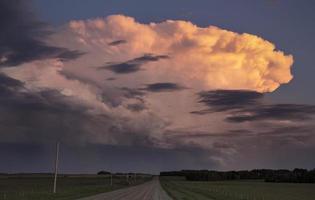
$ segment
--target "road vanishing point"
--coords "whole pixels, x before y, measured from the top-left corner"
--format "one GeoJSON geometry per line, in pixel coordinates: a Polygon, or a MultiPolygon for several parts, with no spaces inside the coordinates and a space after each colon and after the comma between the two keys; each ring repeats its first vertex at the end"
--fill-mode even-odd
{"type": "Polygon", "coordinates": [[[160,184],[158,177],[156,177],[152,180],[144,183],[140,185],[130,187],[117,190],[111,192],[103,193],[92,196],[79,199],[80,200],[171,200],[171,199],[163,189],[160,184]]]}

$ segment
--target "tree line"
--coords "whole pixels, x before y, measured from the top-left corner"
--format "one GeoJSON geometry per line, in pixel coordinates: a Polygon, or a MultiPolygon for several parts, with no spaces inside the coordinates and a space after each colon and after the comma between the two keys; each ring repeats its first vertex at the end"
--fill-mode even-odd
{"type": "Polygon", "coordinates": [[[113,172],[102,170],[98,172],[97,171],[97,175],[109,175],[122,176],[126,175],[133,176],[153,176],[150,174],[143,173],[127,172],[115,172],[115,173],[113,172]]]}
{"type": "Polygon", "coordinates": [[[203,170],[192,170],[170,171],[160,172],[160,176],[182,176],[186,178],[186,180],[193,181],[218,181],[229,180],[262,179],[268,182],[279,182],[302,183],[315,183],[315,169],[311,170],[297,168],[293,170],[281,169],[276,170],[270,169],[256,169],[252,170],[230,171],[225,171],[203,170]]]}

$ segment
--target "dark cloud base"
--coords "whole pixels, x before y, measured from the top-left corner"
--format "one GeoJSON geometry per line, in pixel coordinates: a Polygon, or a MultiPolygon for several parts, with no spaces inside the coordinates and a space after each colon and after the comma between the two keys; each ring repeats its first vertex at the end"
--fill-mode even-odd
{"type": "Polygon", "coordinates": [[[214,91],[202,92],[198,94],[200,99],[199,98],[199,102],[209,108],[203,110],[190,112],[193,114],[200,114],[198,115],[208,114],[216,112],[226,112],[230,114],[226,119],[228,122],[239,123],[249,121],[274,120],[291,120],[295,121],[308,120],[312,119],[315,114],[315,105],[293,104],[264,104],[262,100],[263,100],[264,95],[260,93],[254,91],[234,90],[216,90],[214,91]]]}
{"type": "MultiPolygon", "coordinates": [[[[157,174],[162,170],[178,170],[184,168],[190,169],[199,168],[217,168],[217,163],[212,160],[207,158],[207,154],[202,150],[194,148],[161,149],[152,147],[130,146],[95,145],[81,146],[66,145],[62,143],[60,149],[60,173],[95,173],[103,169],[116,172],[124,172],[129,171],[154,173],[157,174]]],[[[2,163],[0,167],[0,172],[52,172],[54,158],[55,144],[54,142],[43,144],[24,144],[0,143],[0,155],[2,159],[2,163]]]]}

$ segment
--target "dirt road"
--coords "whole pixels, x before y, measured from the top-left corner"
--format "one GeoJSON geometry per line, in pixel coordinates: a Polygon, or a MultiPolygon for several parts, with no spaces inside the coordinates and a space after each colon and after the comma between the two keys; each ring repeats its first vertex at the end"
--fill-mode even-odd
{"type": "Polygon", "coordinates": [[[78,199],[81,200],[171,200],[171,199],[165,192],[162,188],[159,182],[158,178],[154,178],[153,180],[140,185],[130,187],[113,191],[112,192],[104,193],[89,197],[78,199]]]}

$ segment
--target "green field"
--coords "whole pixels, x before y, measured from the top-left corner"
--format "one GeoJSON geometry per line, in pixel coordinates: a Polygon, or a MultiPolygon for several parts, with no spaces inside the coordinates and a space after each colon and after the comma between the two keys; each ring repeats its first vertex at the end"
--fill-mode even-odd
{"type": "Polygon", "coordinates": [[[186,181],[181,178],[169,177],[160,177],[162,187],[166,190],[168,194],[176,200],[223,200],[315,200],[315,184],[286,183],[268,183],[261,181],[222,181],[212,182],[186,181]]]}
{"type": "Polygon", "coordinates": [[[58,180],[57,194],[52,194],[53,177],[49,176],[4,176],[0,177],[0,200],[69,200],[76,199],[80,197],[88,196],[99,193],[106,192],[125,187],[132,185],[139,184],[150,179],[151,178],[147,176],[143,177],[137,176],[136,182],[130,178],[130,184],[128,184],[126,180],[126,176],[115,176],[113,179],[113,185],[111,186],[109,177],[92,175],[93,176],[68,176],[60,177],[58,180]]]}

